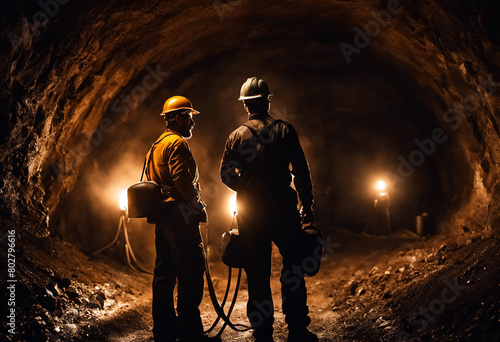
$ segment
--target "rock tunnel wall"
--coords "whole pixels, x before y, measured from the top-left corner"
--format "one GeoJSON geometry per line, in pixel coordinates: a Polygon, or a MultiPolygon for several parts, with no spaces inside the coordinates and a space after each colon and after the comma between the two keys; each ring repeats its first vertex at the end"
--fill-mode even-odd
{"type": "Polygon", "coordinates": [[[217,182],[204,176],[215,172],[228,133],[245,119],[241,106],[236,100],[241,82],[253,74],[266,79],[275,95],[272,113],[289,120],[296,126],[310,162],[315,186],[317,209],[326,225],[354,223],[361,206],[357,199],[366,186],[364,179],[371,171],[388,176],[394,181],[395,197],[413,215],[426,210],[433,214],[441,231],[453,233],[465,225],[472,229],[495,229],[500,211],[499,158],[500,40],[499,11],[494,1],[293,1],[169,1],[113,2],[53,0],[36,3],[22,1],[2,7],[1,84],[1,205],[3,225],[37,237],[59,234],[86,249],[95,243],[81,239],[90,229],[74,227],[96,224],[85,218],[99,203],[89,196],[92,183],[102,190],[115,178],[131,171],[113,158],[127,154],[134,173],[129,182],[139,177],[143,157],[152,141],[163,129],[158,113],[164,100],[175,93],[186,94],[201,111],[191,145],[200,165],[201,181],[209,188],[217,182]]]}

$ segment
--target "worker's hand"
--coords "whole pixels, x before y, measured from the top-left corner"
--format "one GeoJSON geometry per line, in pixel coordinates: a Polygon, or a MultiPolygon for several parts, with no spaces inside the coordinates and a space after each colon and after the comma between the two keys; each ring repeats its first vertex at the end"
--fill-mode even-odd
{"type": "Polygon", "coordinates": [[[199,212],[198,217],[199,221],[203,223],[206,223],[208,220],[208,215],[205,207],[199,212]]]}
{"type": "Polygon", "coordinates": [[[308,224],[312,224],[314,221],[314,215],[313,211],[312,206],[303,206],[300,212],[302,220],[302,225],[308,224]]]}

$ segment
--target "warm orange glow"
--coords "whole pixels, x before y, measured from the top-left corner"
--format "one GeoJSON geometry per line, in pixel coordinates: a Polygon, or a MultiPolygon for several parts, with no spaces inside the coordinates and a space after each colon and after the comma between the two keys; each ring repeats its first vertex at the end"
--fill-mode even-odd
{"type": "Polygon", "coordinates": [[[387,189],[387,185],[385,181],[381,180],[379,180],[376,185],[377,190],[381,191],[379,192],[383,192],[387,189]]]}
{"type": "Polygon", "coordinates": [[[128,204],[127,189],[126,189],[122,191],[119,198],[119,203],[120,209],[124,211],[127,210],[128,204]]]}
{"type": "Polygon", "coordinates": [[[229,204],[230,214],[232,216],[237,215],[236,195],[236,194],[237,193],[232,193],[230,196],[229,200],[229,204]]]}

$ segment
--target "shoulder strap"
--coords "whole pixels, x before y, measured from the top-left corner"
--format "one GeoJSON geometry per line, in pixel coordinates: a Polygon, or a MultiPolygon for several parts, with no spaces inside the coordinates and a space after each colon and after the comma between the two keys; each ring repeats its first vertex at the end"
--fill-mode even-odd
{"type": "MultiPolygon", "coordinates": [[[[258,136],[258,134],[256,130],[252,127],[251,126],[248,122],[247,122],[242,125],[246,127],[251,131],[251,132],[254,136],[258,136]]],[[[279,123],[285,123],[280,119],[274,119],[269,125],[262,129],[267,129],[265,128],[273,126],[279,123]]]]}
{"type": "Polygon", "coordinates": [[[255,138],[258,135],[255,129],[250,126],[249,124],[245,123],[244,122],[243,126],[247,127],[253,135],[255,138]]]}
{"type": "Polygon", "coordinates": [[[265,126],[263,129],[258,132],[247,122],[242,125],[246,127],[247,127],[256,139],[259,146],[261,145],[260,139],[258,139],[259,134],[264,130],[270,128],[272,131],[272,129],[276,124],[281,123],[285,123],[280,119],[275,119],[268,124],[270,125],[265,126]]]}
{"type": "Polygon", "coordinates": [[[270,153],[269,149],[261,145],[267,145],[262,143],[262,139],[259,139],[259,135],[265,130],[268,130],[270,135],[275,125],[279,123],[283,123],[283,121],[279,119],[274,119],[266,126],[258,131],[248,122],[242,124],[249,129],[252,134],[255,141],[255,148],[257,153],[254,165],[258,166],[261,171],[268,172],[269,170],[269,164],[270,160],[269,153],[270,153]]]}
{"type": "Polygon", "coordinates": [[[153,144],[148,153],[149,153],[149,157],[145,159],[142,172],[141,175],[140,182],[144,181],[143,180],[143,178],[147,168],[149,165],[151,158],[151,157],[153,153],[154,147],[164,139],[169,136],[174,134],[171,133],[166,135],[154,143],[153,144]]]}

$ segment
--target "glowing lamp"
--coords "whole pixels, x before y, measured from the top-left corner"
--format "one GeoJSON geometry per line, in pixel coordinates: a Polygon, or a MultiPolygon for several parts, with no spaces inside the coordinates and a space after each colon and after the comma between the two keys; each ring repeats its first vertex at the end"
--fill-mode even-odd
{"type": "Polygon", "coordinates": [[[127,193],[127,189],[126,189],[122,191],[119,198],[119,204],[120,208],[122,211],[126,211],[128,206],[128,200],[127,193]]]}
{"type": "Polygon", "coordinates": [[[375,226],[379,232],[385,232],[390,234],[392,232],[391,228],[390,207],[391,205],[389,196],[388,187],[387,183],[383,180],[379,180],[376,184],[375,187],[377,191],[377,195],[374,201],[374,206],[377,212],[375,226]]]}
{"type": "Polygon", "coordinates": [[[381,180],[377,182],[376,186],[377,190],[378,190],[382,193],[383,192],[387,189],[387,185],[385,181],[381,180]]]}
{"type": "Polygon", "coordinates": [[[229,203],[230,215],[233,216],[237,215],[236,195],[236,194],[237,193],[235,193],[231,195],[229,199],[229,203]]]}

